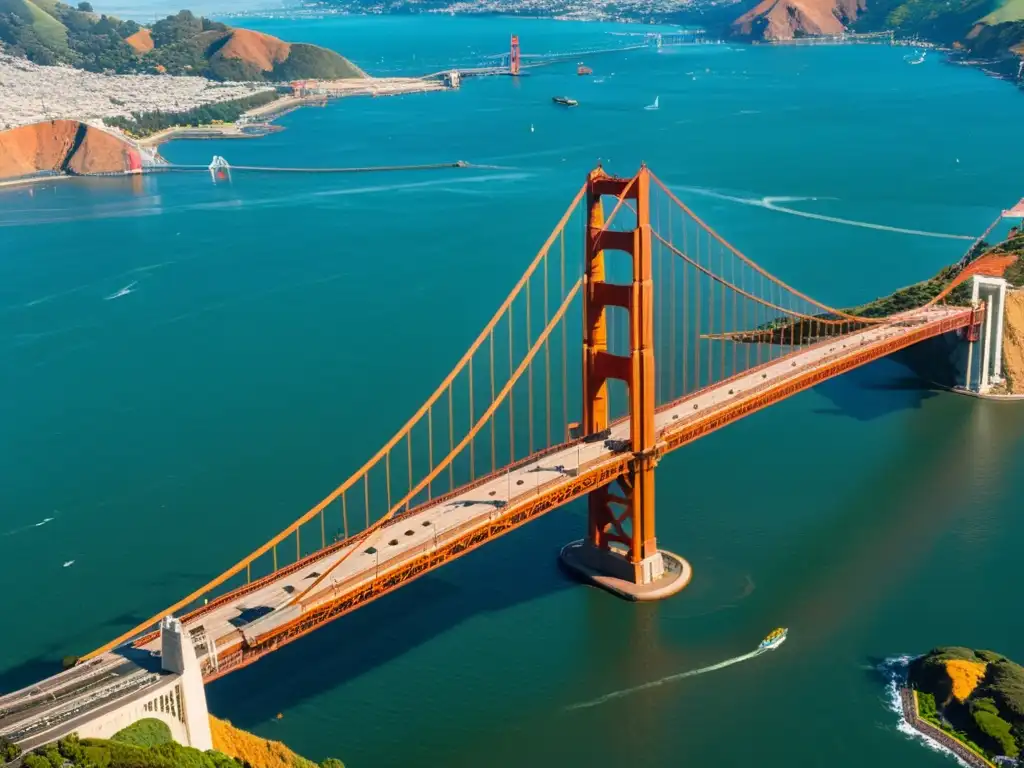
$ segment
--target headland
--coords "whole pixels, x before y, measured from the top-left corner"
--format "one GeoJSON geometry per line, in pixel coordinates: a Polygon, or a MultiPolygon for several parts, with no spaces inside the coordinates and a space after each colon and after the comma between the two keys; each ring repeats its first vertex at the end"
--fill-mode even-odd
{"type": "Polygon", "coordinates": [[[985,768],[1007,759],[1015,760],[1024,748],[1024,667],[993,651],[954,646],[937,647],[909,664],[907,686],[901,692],[901,704],[908,723],[924,736],[944,746],[969,765],[985,768]]]}

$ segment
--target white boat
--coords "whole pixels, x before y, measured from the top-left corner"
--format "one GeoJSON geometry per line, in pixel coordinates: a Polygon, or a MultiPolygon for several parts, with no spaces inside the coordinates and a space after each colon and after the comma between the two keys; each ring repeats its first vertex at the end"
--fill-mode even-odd
{"type": "Polygon", "coordinates": [[[759,650],[773,650],[777,648],[786,640],[788,633],[788,629],[784,628],[777,628],[767,635],[759,646],[759,650]]]}
{"type": "Polygon", "coordinates": [[[659,103],[660,97],[656,96],[656,97],[653,103],[644,107],[645,110],[650,111],[655,111],[659,109],[659,103]]]}

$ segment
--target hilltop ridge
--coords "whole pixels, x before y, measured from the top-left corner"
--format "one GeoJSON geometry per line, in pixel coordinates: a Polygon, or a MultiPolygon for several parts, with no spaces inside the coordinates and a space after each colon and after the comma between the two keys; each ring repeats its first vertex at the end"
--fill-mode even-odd
{"type": "Polygon", "coordinates": [[[836,35],[845,32],[867,32],[892,30],[901,36],[912,36],[977,57],[1007,60],[1012,64],[1016,56],[1024,56],[1024,0],[764,0],[736,17],[730,27],[732,37],[754,40],[783,41],[817,35],[836,35]]]}
{"type": "Polygon", "coordinates": [[[93,72],[199,75],[222,81],[283,81],[308,78],[338,79],[367,77],[363,71],[338,53],[315,45],[286,42],[266,34],[232,27],[194,14],[185,10],[144,27],[133,21],[95,13],[88,2],[80,2],[76,8],[54,0],[0,0],[0,50],[42,65],[65,64],[93,72]]]}

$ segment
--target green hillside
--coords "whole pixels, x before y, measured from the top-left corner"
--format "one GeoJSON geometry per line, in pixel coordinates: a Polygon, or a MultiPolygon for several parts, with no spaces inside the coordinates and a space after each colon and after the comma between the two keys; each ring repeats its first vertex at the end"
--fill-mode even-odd
{"type": "Polygon", "coordinates": [[[936,648],[911,663],[909,671],[909,682],[918,692],[919,713],[921,717],[991,758],[998,756],[1018,757],[1024,747],[1024,668],[998,653],[953,646],[936,648]]]}
{"type": "MultiPolygon", "coordinates": [[[[1012,59],[1011,49],[1024,41],[1024,0],[868,0],[867,8],[854,25],[855,31],[872,31],[891,28],[901,35],[914,36],[945,46],[958,46],[975,57],[995,59],[1012,59]]],[[[1008,61],[1009,73],[1015,73],[1017,67],[1008,61]]]]}
{"type": "MultiPolygon", "coordinates": [[[[0,41],[7,52],[43,65],[64,64],[95,72],[138,73],[165,73],[183,75],[203,75],[213,79],[233,81],[284,81],[309,78],[328,79],[364,77],[364,72],[334,51],[301,43],[291,45],[286,59],[267,72],[261,68],[259,58],[251,61],[223,54],[222,49],[231,38],[234,30],[226,25],[183,11],[155,22],[150,29],[154,47],[150,52],[139,52],[125,41],[141,28],[137,23],[94,13],[87,2],[74,7],[55,0],[0,0],[0,41]]],[[[264,38],[280,48],[282,43],[273,38],[264,38]]]]}
{"type": "Polygon", "coordinates": [[[981,21],[984,24],[993,26],[998,24],[1024,21],[1024,0],[1005,0],[1001,7],[984,17],[981,21]]]}
{"type": "Polygon", "coordinates": [[[0,39],[7,40],[8,37],[22,38],[30,49],[37,52],[50,51],[53,56],[59,56],[68,52],[68,33],[64,24],[30,0],[0,0],[0,39]],[[5,30],[12,31],[5,35],[5,30]]]}

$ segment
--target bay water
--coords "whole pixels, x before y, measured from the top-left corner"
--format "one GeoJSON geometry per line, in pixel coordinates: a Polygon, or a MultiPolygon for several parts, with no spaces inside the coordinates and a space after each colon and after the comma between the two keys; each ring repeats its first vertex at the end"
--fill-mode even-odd
{"type": "MultiPolygon", "coordinates": [[[[943,235],[975,235],[1022,194],[1024,99],[1011,85],[935,61],[908,67],[901,48],[720,46],[635,51],[587,59],[595,74],[578,78],[574,62],[531,71],[528,77],[467,80],[458,92],[344,100],[284,116],[285,131],[252,141],[175,141],[161,150],[173,162],[206,164],[215,153],[238,165],[348,166],[466,161],[489,168],[347,176],[234,174],[231,184],[212,184],[207,173],[52,183],[0,191],[0,416],[6,437],[0,444],[0,690],[16,689],[52,672],[61,656],[97,647],[220,572],[321,499],[393,433],[446,373],[507,293],[595,163],[627,176],[645,161],[704,219],[765,268],[828,305],[853,305],[931,275],[960,256],[967,243],[943,235]],[[550,104],[556,94],[580,100],[571,111],[550,104]]],[[[882,361],[816,387],[666,457],[658,471],[658,541],[692,561],[695,580],[680,596],[652,605],[629,604],[569,580],[555,565],[558,548],[584,531],[583,505],[566,507],[208,687],[212,712],[314,758],[337,756],[351,766],[675,765],[940,766],[950,761],[900,733],[881,663],[943,643],[987,647],[1024,661],[1018,551],[1023,528],[1024,408],[933,391],[896,362],[882,361]],[[791,630],[781,649],[698,676],[678,675],[746,654],[776,625],[791,630]]],[[[374,75],[416,74],[481,63],[519,34],[526,54],[617,46],[649,28],[520,19],[423,17],[247,19],[250,28],[335,48],[374,75]]]]}

